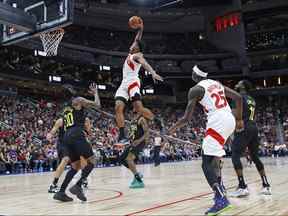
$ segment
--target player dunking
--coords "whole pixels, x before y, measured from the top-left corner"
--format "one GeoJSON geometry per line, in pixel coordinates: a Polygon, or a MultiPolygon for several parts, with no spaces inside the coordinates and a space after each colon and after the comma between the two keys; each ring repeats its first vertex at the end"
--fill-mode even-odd
{"type": "Polygon", "coordinates": [[[149,139],[149,129],[147,120],[143,117],[136,113],[136,117],[131,123],[129,131],[129,137],[131,141],[130,145],[126,147],[124,151],[120,157],[120,163],[130,170],[133,174],[134,178],[129,187],[132,188],[143,188],[144,186],[143,179],[142,181],[143,176],[137,170],[135,162],[137,161],[139,153],[142,151],[146,144],[148,139],[149,139]]]}
{"type": "MultiPolygon", "coordinates": [[[[49,187],[48,192],[51,193],[55,193],[59,191],[57,184],[60,177],[64,171],[67,164],[68,164],[70,160],[68,156],[68,152],[66,147],[63,143],[64,133],[65,133],[64,129],[64,125],[63,118],[58,118],[60,119],[57,119],[53,127],[49,133],[47,133],[46,138],[48,141],[52,143],[52,139],[58,131],[57,149],[58,161],[60,162],[54,174],[54,178],[52,183],[49,187]]],[[[85,122],[85,130],[89,132],[90,126],[90,120],[87,118],[85,122]]],[[[87,187],[88,184],[86,179],[83,183],[83,186],[87,187]]]]}
{"type": "Polygon", "coordinates": [[[169,130],[169,134],[173,134],[177,128],[183,127],[192,117],[196,103],[199,102],[207,113],[207,117],[206,134],[202,146],[202,168],[208,183],[215,193],[214,204],[205,214],[212,215],[216,215],[230,208],[231,205],[226,196],[224,187],[221,184],[220,172],[221,170],[221,159],[225,154],[223,147],[228,138],[235,131],[235,125],[237,129],[242,129],[243,125],[242,116],[242,99],[241,95],[231,89],[224,86],[218,82],[207,78],[207,74],[204,68],[199,66],[194,66],[192,77],[197,84],[189,90],[188,97],[188,104],[184,116],[173,126],[169,130]],[[236,101],[237,107],[236,118],[237,122],[235,122],[235,118],[232,113],[229,105],[226,99],[226,96],[236,101]]]}
{"type": "Polygon", "coordinates": [[[249,195],[249,192],[243,176],[243,167],[240,158],[245,151],[247,147],[250,158],[255,164],[260,176],[261,176],[263,189],[262,189],[261,193],[267,195],[271,195],[271,189],[266,177],[264,166],[260,159],[258,154],[259,146],[258,129],[255,120],[255,115],[256,103],[253,97],[249,96],[249,90],[251,90],[252,86],[250,82],[246,80],[241,80],[234,88],[242,95],[243,99],[243,110],[244,130],[238,133],[235,133],[231,148],[232,148],[232,159],[233,165],[237,175],[239,183],[237,190],[229,195],[236,197],[243,197],[249,195]]]}
{"type": "Polygon", "coordinates": [[[66,86],[65,88],[70,100],[65,107],[63,112],[63,116],[65,132],[63,141],[68,151],[68,155],[70,159],[71,163],[71,169],[67,173],[63,182],[60,188],[60,191],[55,194],[53,198],[60,201],[66,202],[73,201],[73,199],[67,196],[65,192],[67,187],[75,175],[81,167],[81,158],[85,159],[87,164],[82,170],[82,175],[78,182],[74,186],[69,189],[71,193],[77,196],[77,198],[83,201],[87,200],[81,186],[83,182],[89,175],[93,169],[96,163],[96,159],[91,146],[88,142],[85,135],[86,108],[95,107],[97,108],[100,107],[100,101],[97,88],[95,84],[90,85],[90,92],[94,94],[95,101],[88,100],[82,97],[75,97],[76,93],[72,86],[66,86]]]}
{"type": "Polygon", "coordinates": [[[163,128],[163,123],[157,118],[154,115],[150,110],[144,107],[141,101],[140,85],[139,72],[142,66],[147,72],[151,73],[153,80],[163,81],[163,78],[157,74],[154,70],[148,63],[143,56],[143,45],[141,41],[143,33],[143,22],[141,22],[136,36],[134,41],[131,46],[129,53],[124,63],[123,68],[123,78],[121,84],[116,93],[115,98],[115,102],[116,122],[120,132],[119,137],[119,142],[125,144],[129,141],[128,140],[125,134],[125,122],[124,111],[126,103],[131,99],[133,106],[134,110],[142,116],[149,120],[154,120],[157,125],[161,128],[163,128]]]}

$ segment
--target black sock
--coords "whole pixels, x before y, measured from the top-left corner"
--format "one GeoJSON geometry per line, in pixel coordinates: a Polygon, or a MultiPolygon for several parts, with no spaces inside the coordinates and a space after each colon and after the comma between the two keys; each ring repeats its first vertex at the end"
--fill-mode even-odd
{"type": "Polygon", "coordinates": [[[125,137],[125,132],[124,127],[120,127],[122,128],[119,128],[119,132],[120,132],[119,136],[121,139],[125,137]]]}
{"type": "Polygon", "coordinates": [[[246,183],[245,185],[244,177],[242,176],[238,176],[239,186],[239,187],[243,189],[247,187],[246,183]]]}
{"type": "Polygon", "coordinates": [[[136,173],[134,176],[137,181],[142,182],[143,182],[139,174],[140,173],[136,173]]]}
{"type": "Polygon", "coordinates": [[[52,185],[53,183],[53,185],[57,185],[59,178],[54,178],[52,185]]]}
{"type": "Polygon", "coordinates": [[[87,179],[87,178],[93,169],[94,168],[94,164],[88,163],[86,167],[82,170],[81,177],[77,183],[78,186],[81,186],[84,180],[87,179]]]}
{"type": "Polygon", "coordinates": [[[266,175],[263,175],[261,176],[262,182],[263,187],[269,187],[270,186],[267,180],[267,179],[266,175]]]}
{"type": "Polygon", "coordinates": [[[60,192],[65,192],[66,189],[69,184],[75,175],[78,171],[72,168],[67,172],[67,173],[63,182],[60,189],[60,192]]]}
{"type": "Polygon", "coordinates": [[[216,183],[215,185],[214,183],[213,189],[216,195],[216,197],[221,198],[225,196],[225,195],[218,183],[216,183]]]}

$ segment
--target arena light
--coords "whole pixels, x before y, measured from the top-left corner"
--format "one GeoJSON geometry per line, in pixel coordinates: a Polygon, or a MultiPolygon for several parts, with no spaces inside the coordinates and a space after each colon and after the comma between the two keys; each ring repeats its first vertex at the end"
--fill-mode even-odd
{"type": "Polygon", "coordinates": [[[278,85],[281,85],[281,77],[278,77],[278,85]]]}
{"type": "Polygon", "coordinates": [[[62,80],[63,79],[59,76],[49,76],[49,82],[61,82],[62,80]]]}
{"type": "Polygon", "coordinates": [[[105,70],[110,71],[111,69],[111,67],[109,66],[103,66],[103,70],[105,70]]]}
{"type": "Polygon", "coordinates": [[[154,89],[146,89],[146,94],[154,94],[154,89]]]}
{"type": "Polygon", "coordinates": [[[106,85],[98,85],[98,89],[101,90],[106,90],[106,85]]]}
{"type": "Polygon", "coordinates": [[[264,78],[263,84],[265,88],[266,86],[266,80],[264,78]]]}
{"type": "Polygon", "coordinates": [[[110,66],[100,65],[99,67],[100,71],[107,70],[105,71],[110,71],[111,69],[111,67],[110,66]]]}

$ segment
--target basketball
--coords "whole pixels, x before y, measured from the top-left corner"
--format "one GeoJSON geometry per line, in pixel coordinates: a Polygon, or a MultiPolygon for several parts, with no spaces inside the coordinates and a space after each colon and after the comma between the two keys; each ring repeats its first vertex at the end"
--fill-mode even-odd
{"type": "Polygon", "coordinates": [[[141,28],[140,27],[142,24],[143,26],[143,21],[141,17],[137,16],[132,16],[129,20],[128,24],[130,28],[135,29],[141,28]]]}

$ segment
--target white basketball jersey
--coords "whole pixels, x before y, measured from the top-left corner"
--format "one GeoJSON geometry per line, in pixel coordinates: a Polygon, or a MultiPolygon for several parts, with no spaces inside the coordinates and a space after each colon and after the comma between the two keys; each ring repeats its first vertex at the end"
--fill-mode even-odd
{"type": "Polygon", "coordinates": [[[197,84],[205,89],[205,93],[201,101],[199,102],[203,107],[208,116],[208,118],[212,115],[218,111],[223,111],[230,112],[231,114],[231,109],[227,101],[225,94],[225,90],[223,85],[219,82],[214,80],[208,79],[201,81],[197,84]]]}
{"type": "Polygon", "coordinates": [[[139,73],[141,66],[142,65],[133,60],[133,54],[129,54],[127,57],[123,66],[123,80],[129,80],[138,79],[139,77],[139,73]]]}

